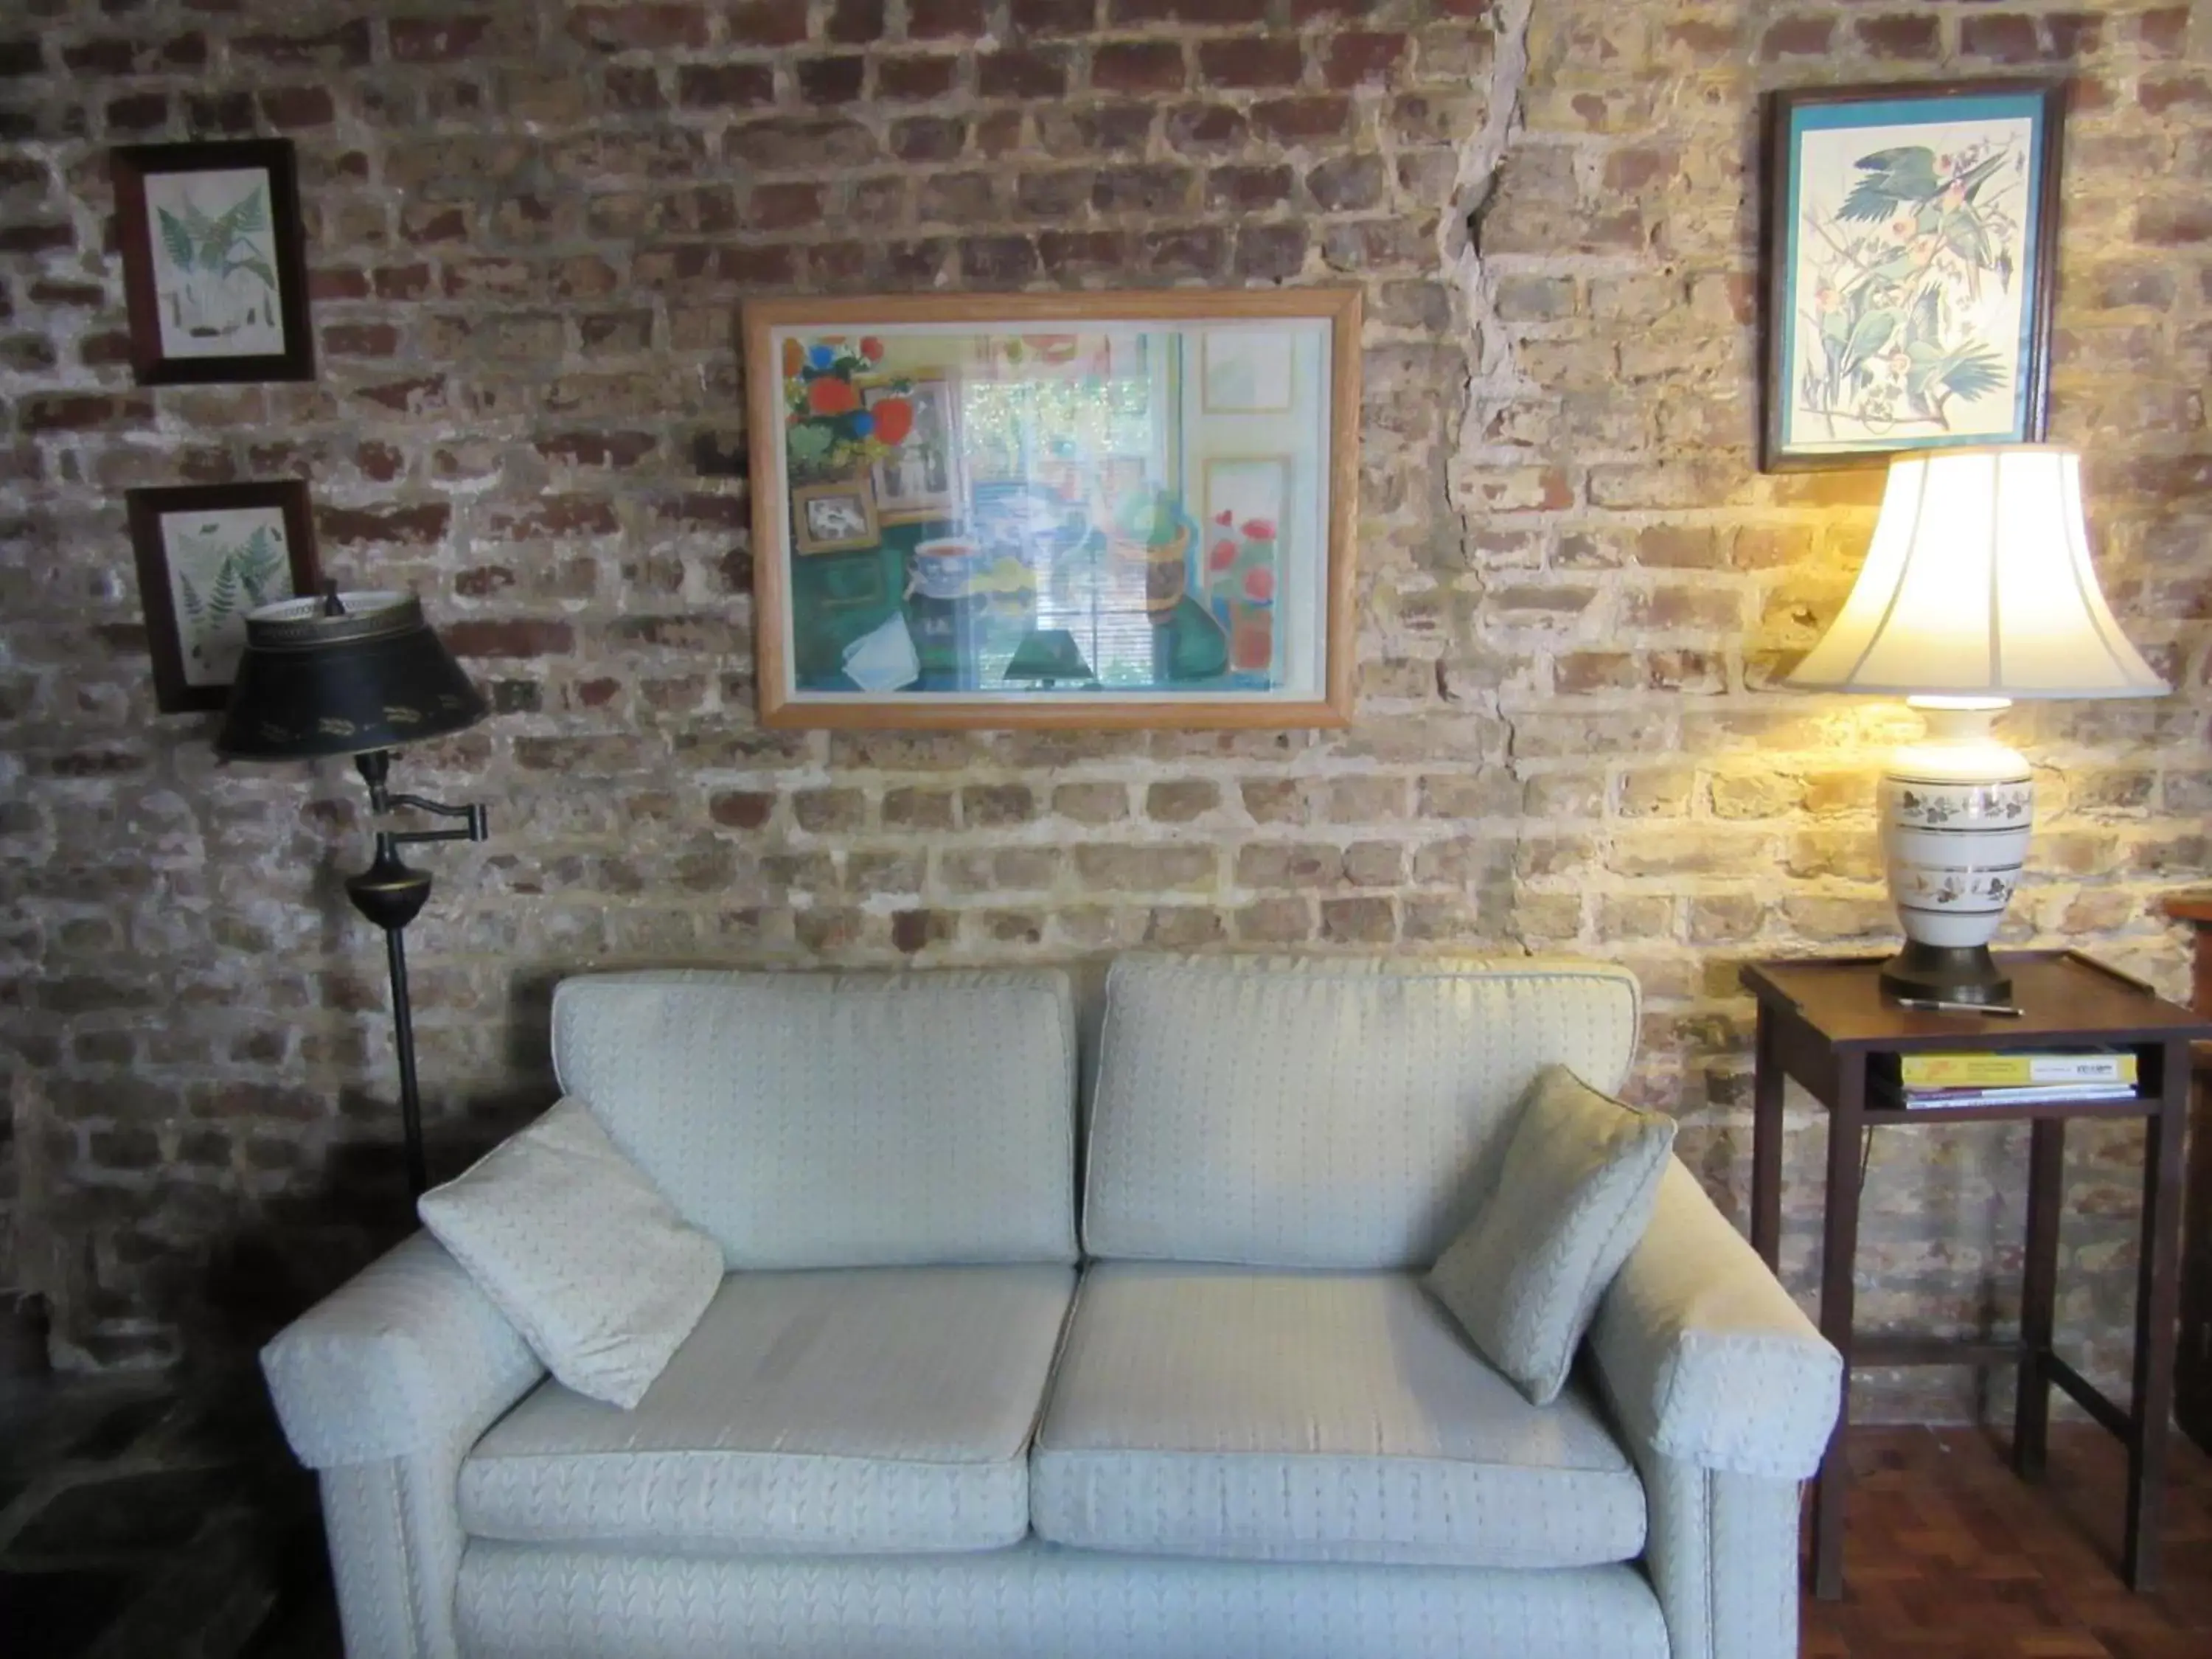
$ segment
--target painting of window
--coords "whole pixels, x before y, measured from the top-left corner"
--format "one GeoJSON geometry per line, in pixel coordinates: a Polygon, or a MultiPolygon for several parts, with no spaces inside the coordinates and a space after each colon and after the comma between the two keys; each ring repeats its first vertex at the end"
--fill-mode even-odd
{"type": "Polygon", "coordinates": [[[762,717],[772,726],[1286,725],[1337,723],[1349,708],[1348,592],[1358,372],[1357,295],[1334,289],[1247,295],[1042,295],[757,302],[746,307],[762,717]],[[848,501],[855,478],[871,487],[873,523],[824,526],[823,505],[848,501]],[[1224,510],[1235,520],[1236,550],[1218,568],[1210,521],[1224,510]]]}
{"type": "Polygon", "coordinates": [[[1897,453],[1950,445],[2039,441],[2045,428],[2063,93],[2054,82],[2001,82],[1940,86],[1826,89],[1776,94],[1769,142],[1767,331],[1763,460],[1768,470],[1876,463],[1897,453]]]}

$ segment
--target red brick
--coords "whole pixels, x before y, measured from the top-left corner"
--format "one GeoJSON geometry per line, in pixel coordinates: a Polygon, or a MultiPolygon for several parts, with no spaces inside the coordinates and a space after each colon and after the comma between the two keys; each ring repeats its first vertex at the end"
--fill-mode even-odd
{"type": "Polygon", "coordinates": [[[156,92],[134,94],[110,100],[104,112],[110,134],[142,133],[166,127],[169,120],[169,99],[167,94],[156,92]]]}
{"type": "Polygon", "coordinates": [[[714,822],[724,826],[745,830],[758,830],[768,822],[775,805],[775,795],[757,792],[727,791],[715,793],[709,799],[709,812],[714,822]]]}
{"type": "Polygon", "coordinates": [[[1216,25],[1256,24],[1265,21],[1268,0],[1109,0],[1108,16],[1114,27],[1168,21],[1216,25]]]}
{"type": "Polygon", "coordinates": [[[795,72],[802,101],[817,106],[845,104],[856,100],[860,94],[865,71],[865,59],[856,54],[800,60],[797,64],[795,72]]]}
{"type": "Polygon", "coordinates": [[[958,246],[963,270],[969,281],[1010,284],[1027,280],[1036,274],[1039,264],[1036,246],[1025,236],[1001,236],[962,238],[958,246]]]}
{"type": "Polygon", "coordinates": [[[611,504],[600,497],[579,495],[549,495],[541,497],[526,508],[497,508],[489,514],[483,533],[493,539],[525,540],[560,537],[612,535],[619,532],[621,525],[611,504]]]}
{"type": "Polygon", "coordinates": [[[923,117],[894,122],[888,135],[891,153],[901,160],[911,161],[945,161],[958,155],[964,142],[965,125],[954,118],[923,117]]]}
{"type": "Polygon", "coordinates": [[[1294,175],[1288,166],[1239,165],[1212,169],[1206,174],[1206,203],[1210,210],[1249,210],[1282,205],[1291,200],[1295,188],[1294,175]]]}
{"type": "Polygon", "coordinates": [[[2160,114],[2176,108],[2203,110],[2212,107],[2212,81],[2200,76],[2183,77],[2146,77],[2139,83],[2137,99],[2140,106],[2148,113],[2160,114]]]}
{"type": "Polygon", "coordinates": [[[1271,100],[1254,105],[1251,117],[1254,126],[1263,135],[1281,143],[1294,143],[1342,136],[1348,123],[1351,107],[1348,100],[1337,94],[1271,100]]]}
{"type": "Polygon", "coordinates": [[[878,59],[877,65],[877,92],[882,99],[920,100],[936,98],[950,93],[955,87],[958,59],[951,55],[899,56],[878,59]]]}
{"type": "Polygon", "coordinates": [[[2136,18],[2134,27],[2137,37],[2148,49],[2161,56],[2179,56],[2185,49],[2191,9],[2184,4],[2144,12],[2136,18]]]}
{"type": "Polygon", "coordinates": [[[21,428],[27,432],[110,429],[149,424],[154,412],[150,400],[143,396],[112,396],[92,394],[59,394],[27,398],[19,407],[21,428]]]}
{"type": "Polygon", "coordinates": [[[1027,34],[1078,33],[1087,32],[1094,26],[1095,0],[1011,0],[1010,20],[1014,29],[1027,34]]]}
{"type": "Polygon", "coordinates": [[[473,54],[490,29],[490,19],[482,16],[391,19],[386,25],[392,58],[399,62],[438,63],[465,59],[473,54]]]}
{"type": "Polygon", "coordinates": [[[0,223],[0,252],[33,254],[64,250],[76,246],[75,228],[66,222],[31,223],[0,223]]]}
{"type": "Polygon", "coordinates": [[[885,0],[836,0],[824,25],[826,38],[833,43],[843,45],[868,45],[881,40],[886,32],[885,0]]]}
{"type": "Polygon", "coordinates": [[[0,41],[0,77],[17,77],[38,75],[44,72],[45,67],[40,42],[33,38],[0,41]]]}
{"type": "Polygon", "coordinates": [[[321,541],[338,544],[392,544],[429,546],[443,539],[450,527],[451,508],[444,503],[427,503],[416,506],[366,509],[347,509],[325,506],[317,510],[317,530],[321,541]]]}
{"type": "Polygon", "coordinates": [[[1329,40],[1322,60],[1324,80],[1332,88],[1346,88],[1385,80],[1402,60],[1408,43],[1406,35],[1389,33],[1355,32],[1337,35],[1329,40]]]}
{"type": "Polygon", "coordinates": [[[1062,53],[1050,50],[1008,50],[977,57],[978,90],[984,97],[1055,98],[1064,95],[1067,86],[1067,64],[1062,53]]]}
{"type": "Polygon", "coordinates": [[[320,86],[270,88],[257,94],[262,113],[272,127],[283,131],[295,131],[330,126],[335,119],[335,107],[329,90],[320,86]]]}
{"type": "MultiPolygon", "coordinates": [[[[1110,231],[1045,232],[1037,236],[1037,246],[1041,262],[1048,275],[1066,277],[1124,271],[1129,267],[1129,256],[1121,234],[1110,231]]],[[[1146,269],[1153,268],[1147,260],[1146,269]]]]}
{"type": "Polygon", "coordinates": [[[1824,16],[1805,16],[1784,19],[1767,27],[1761,39],[1760,59],[1770,62],[1790,58],[1823,56],[1832,52],[1835,19],[1824,16]]]}
{"type": "Polygon", "coordinates": [[[1164,92],[1182,89],[1187,80],[1182,46],[1171,41],[1112,42],[1098,46],[1092,54],[1090,83],[1096,88],[1124,93],[1164,92]]]}
{"type": "Polygon", "coordinates": [[[1296,87],[1303,75],[1304,52],[1296,39],[1265,38],[1204,41],[1198,48],[1199,68],[1203,79],[1216,86],[1245,88],[1280,88],[1296,87]]]}
{"type": "Polygon", "coordinates": [[[2177,203],[2142,203],[2136,207],[2134,234],[2138,241],[2154,246],[2191,246],[2212,240],[2212,204],[2199,199],[2177,203]]]}
{"type": "Polygon", "coordinates": [[[1871,55],[1880,58],[1917,60],[1932,59],[1942,55],[1941,21],[1934,17],[1900,14],[1856,20],[1852,28],[1858,41],[1871,55]]]}
{"type": "Polygon", "coordinates": [[[1267,226],[1244,226],[1237,228],[1233,263],[1237,275],[1243,277],[1279,280],[1297,275],[1303,266],[1309,239],[1304,227],[1295,225],[1267,226]]]}
{"type": "Polygon", "coordinates": [[[766,106],[773,103],[775,95],[773,70],[763,64],[724,64],[682,65],[678,76],[678,100],[684,106],[693,108],[766,106]]]}
{"type": "Polygon", "coordinates": [[[985,33],[987,26],[983,0],[908,0],[908,35],[919,39],[952,36],[977,36],[985,33]]]}
{"type": "Polygon", "coordinates": [[[743,221],[750,228],[769,229],[791,228],[820,222],[823,214],[823,189],[820,185],[799,183],[769,183],[755,185],[749,197],[743,221]]]}
{"type": "Polygon", "coordinates": [[[306,65],[327,68],[361,67],[371,61],[371,33],[368,21],[361,19],[342,24],[323,33],[294,35],[257,33],[233,38],[229,47],[234,57],[282,65],[306,65]]]}
{"type": "Polygon", "coordinates": [[[2043,56],[2035,18],[2016,14],[1966,15],[1960,21],[1960,47],[1961,55],[2002,64],[2023,64],[2036,62],[2043,56]]]}
{"type": "Polygon", "coordinates": [[[740,46],[784,46],[802,43],[807,36],[806,7],[802,3],[793,3],[793,0],[744,0],[731,8],[726,19],[730,40],[740,46]]]}
{"type": "Polygon", "coordinates": [[[455,656],[465,659],[531,659],[568,654],[574,649],[573,630],[567,622],[523,618],[495,619],[465,618],[441,623],[439,635],[455,656]]]}
{"type": "Polygon", "coordinates": [[[356,396],[401,413],[417,414],[444,406],[448,398],[448,383],[442,374],[428,374],[391,382],[358,386],[356,396]]]}
{"type": "Polygon", "coordinates": [[[354,464],[363,475],[377,482],[390,482],[398,477],[404,470],[404,459],[401,452],[391,445],[373,441],[364,441],[356,445],[354,453],[354,464]]]}

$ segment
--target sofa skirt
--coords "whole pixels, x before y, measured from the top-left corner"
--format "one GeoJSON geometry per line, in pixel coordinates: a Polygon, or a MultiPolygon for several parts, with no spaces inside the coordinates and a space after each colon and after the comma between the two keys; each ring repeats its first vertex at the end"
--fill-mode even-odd
{"type": "Polygon", "coordinates": [[[1033,1540],[1006,1550],[945,1556],[697,1559],[471,1540],[462,1559],[457,1600],[459,1644],[468,1659],[1665,1659],[1668,1643],[1657,1602],[1642,1572],[1629,1565],[1545,1571],[1261,1563],[1124,1556],[1066,1549],[1033,1540]]]}

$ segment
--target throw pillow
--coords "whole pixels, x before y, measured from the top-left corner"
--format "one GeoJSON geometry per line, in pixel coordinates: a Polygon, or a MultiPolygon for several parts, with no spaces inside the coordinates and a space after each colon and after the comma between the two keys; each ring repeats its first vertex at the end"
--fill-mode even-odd
{"type": "Polygon", "coordinates": [[[418,1200],[418,1215],[562,1383],[576,1392],[629,1409],[635,1407],[703,1312],[724,1276],[722,1252],[707,1235],[684,1224],[666,1199],[623,1157],[580,1100],[569,1097],[464,1172],[418,1200]]]}
{"type": "Polygon", "coordinates": [[[1589,1086],[1565,1066],[1553,1065],[1540,1073],[1530,1087],[1506,1150],[1497,1188],[1484,1207],[1435,1264],[1426,1283],[1480,1352],[1537,1405],[1558,1396],[1601,1297],[1643,1234],[1677,1127],[1671,1118],[1637,1110],[1589,1086]]]}

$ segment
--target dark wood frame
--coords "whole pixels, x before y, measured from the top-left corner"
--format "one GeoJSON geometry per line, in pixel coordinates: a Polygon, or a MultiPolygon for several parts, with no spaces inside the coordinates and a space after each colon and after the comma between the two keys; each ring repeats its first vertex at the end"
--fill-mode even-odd
{"type": "Polygon", "coordinates": [[[1790,285],[1783,263],[1792,159],[1787,143],[1790,113],[1802,106],[1899,100],[1927,100],[1999,94],[2037,94],[2042,99],[2041,178],[2034,225],[2028,228],[2039,276],[2036,292],[2028,298],[2028,354],[2020,368],[2026,394],[2021,432],[1957,439],[1955,442],[2042,442],[2047,433],[2051,334],[2056,298],[2059,190],[2066,86],[2063,76],[1785,88],[1767,94],[1760,159],[1763,185],[1759,243],[1761,318],[1759,465],[1763,472],[1855,469],[1886,465],[1891,455],[1944,446],[1942,439],[1902,442],[1892,448],[1835,453],[1784,452],[1782,420],[1789,393],[1782,356],[1790,285]]]}
{"type": "Polygon", "coordinates": [[[120,147],[111,153],[111,170],[116,201],[118,238],[123,258],[132,362],[136,381],[142,385],[240,383],[312,380],[314,366],[294,145],[287,139],[258,139],[120,147]],[[276,253],[279,312],[288,347],[283,353],[223,356],[175,358],[162,354],[145,181],[152,174],[215,171],[233,168],[264,168],[270,180],[271,236],[276,253]]]}
{"type": "Polygon", "coordinates": [[[274,507],[283,512],[295,594],[313,594],[320,582],[308,487],[301,480],[137,489],[127,491],[126,502],[159,712],[221,711],[228,702],[229,686],[191,685],[185,675],[180,633],[171,594],[167,550],[161,533],[161,520],[177,514],[274,507]]]}
{"type": "Polygon", "coordinates": [[[757,700],[762,725],[785,728],[1188,730],[1337,727],[1350,724],[1354,700],[1354,574],[1361,400],[1361,293],[1356,287],[1316,287],[1246,290],[1160,290],[780,299],[747,301],[743,307],[752,507],[757,700]],[[803,325],[860,329],[871,324],[968,323],[983,329],[1063,320],[1174,323],[1272,318],[1325,320],[1331,324],[1328,537],[1322,587],[1323,681],[1319,697],[1295,702],[1221,697],[1097,697],[1055,702],[1026,702],[1015,696],[945,695],[902,702],[884,697],[823,702],[794,701],[788,690],[785,633],[789,596],[783,560],[790,504],[776,446],[784,424],[783,382],[772,345],[775,328],[803,325]]]}
{"type": "Polygon", "coordinates": [[[2021,952],[1998,957],[2014,980],[2020,1018],[1931,1013],[1897,1007],[1878,988],[1881,958],[1753,962],[1740,969],[1741,981],[1757,998],[1751,1243],[1771,1269],[1779,1259],[1784,1078],[1798,1081],[1830,1114],[1823,1208],[1820,1329],[1844,1358],[1840,1412],[1818,1476],[1810,1537],[1815,1595],[1839,1597],[1852,1365],[2017,1364],[2013,1465],[2023,1480],[2039,1478],[2045,1464],[2050,1388],[2056,1383],[2128,1448],[2122,1569],[2136,1591],[2155,1587],[2179,1297],[2183,1135],[2189,1103],[2191,1042],[2212,1036],[2212,1020],[2158,997],[2149,987],[2074,952],[2021,952]],[[1863,1137],[1873,1127],[2021,1120],[2032,1121],[2020,1337],[2011,1341],[1954,1342],[1913,1337],[1856,1337],[1854,1284],[1863,1137]],[[2053,1351],[2066,1121],[2129,1117],[2146,1121],[2131,1404],[2124,1411],[2053,1351]],[[1878,1058],[1915,1053],[2105,1045],[2135,1048],[2140,1091],[2135,1099],[2044,1102],[1912,1111],[1886,1102],[1871,1078],[1878,1058]]]}

